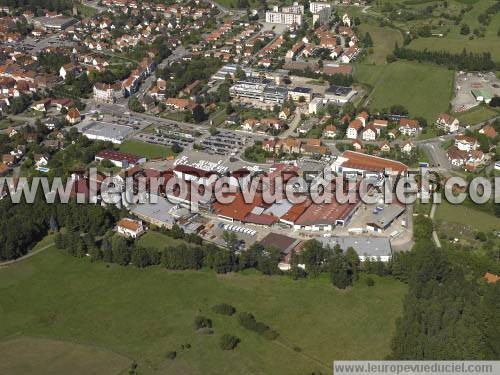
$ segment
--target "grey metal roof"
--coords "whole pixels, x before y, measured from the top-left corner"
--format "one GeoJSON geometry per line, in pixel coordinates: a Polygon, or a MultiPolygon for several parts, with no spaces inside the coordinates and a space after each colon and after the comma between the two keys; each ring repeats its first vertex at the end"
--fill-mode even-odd
{"type": "Polygon", "coordinates": [[[357,236],[358,237],[350,236],[345,237],[322,237],[317,239],[325,246],[329,246],[332,248],[338,244],[343,251],[347,250],[347,248],[351,247],[361,256],[376,256],[374,257],[388,256],[392,255],[390,241],[388,237],[379,237],[357,236]]]}
{"type": "Polygon", "coordinates": [[[405,207],[401,206],[395,203],[384,207],[382,211],[377,214],[373,214],[373,222],[379,227],[383,229],[387,228],[391,223],[405,211],[405,207]]]}
{"type": "Polygon", "coordinates": [[[150,218],[157,221],[167,224],[171,224],[175,223],[175,219],[169,212],[175,205],[170,202],[166,199],[161,197],[157,197],[157,203],[152,203],[136,204],[131,208],[131,212],[141,217],[146,218],[150,218]]]}

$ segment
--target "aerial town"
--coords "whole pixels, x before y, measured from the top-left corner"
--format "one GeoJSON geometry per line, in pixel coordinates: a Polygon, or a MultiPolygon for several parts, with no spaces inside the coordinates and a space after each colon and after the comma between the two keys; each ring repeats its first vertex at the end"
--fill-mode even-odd
{"type": "MultiPolygon", "coordinates": [[[[495,328],[494,312],[499,309],[500,266],[500,164],[500,1],[403,1],[112,0],[0,1],[0,204],[2,208],[0,267],[0,320],[8,322],[0,331],[0,348],[15,359],[0,366],[0,374],[31,374],[42,363],[43,373],[112,374],[331,373],[332,361],[358,359],[500,359],[500,347],[484,331],[495,328]],[[430,286],[432,263],[438,272],[461,272],[454,282],[439,279],[454,298],[482,310],[485,326],[450,334],[476,313],[449,303],[430,286]],[[422,323],[420,336],[408,327],[418,306],[433,303],[461,312],[434,332],[422,323]],[[329,188],[346,193],[354,185],[354,199],[317,202],[293,182],[300,177],[308,191],[325,171],[337,179],[329,188]],[[386,182],[420,174],[425,169],[431,182],[417,176],[414,202],[387,199],[386,182]],[[27,191],[36,179],[61,180],[71,185],[57,200],[54,192],[40,191],[31,202],[15,200],[13,191],[27,191]],[[111,181],[115,197],[124,198],[129,178],[137,194],[139,178],[145,182],[147,200],[106,200],[105,181],[111,181]],[[301,197],[300,201],[265,199],[270,190],[286,194],[289,188],[265,181],[279,179],[301,197]],[[223,177],[231,189],[229,203],[216,199],[217,181],[223,177]],[[480,184],[482,198],[490,188],[493,193],[478,204],[470,190],[480,184]],[[471,194],[457,205],[443,200],[448,191],[453,195],[471,194]],[[43,300],[30,312],[20,312],[29,298],[43,300]],[[370,180],[369,203],[359,193],[366,178],[370,180]],[[413,296],[417,287],[430,289],[428,297],[413,296]],[[466,344],[459,340],[464,334],[482,338],[466,344]],[[20,354],[22,346],[38,354],[36,359],[20,354]],[[76,305],[93,311],[87,316],[73,311],[76,305]],[[75,329],[75,319],[95,321],[75,329]],[[251,201],[246,199],[246,189],[256,184],[251,201]],[[31,283],[39,286],[19,297],[31,283]],[[130,322],[133,315],[145,323],[130,322]],[[411,285],[417,278],[424,286],[411,285]],[[100,353],[89,354],[91,345],[100,353]],[[54,296],[64,301],[53,305],[54,296]]],[[[420,320],[440,319],[422,307],[420,320]]]]}

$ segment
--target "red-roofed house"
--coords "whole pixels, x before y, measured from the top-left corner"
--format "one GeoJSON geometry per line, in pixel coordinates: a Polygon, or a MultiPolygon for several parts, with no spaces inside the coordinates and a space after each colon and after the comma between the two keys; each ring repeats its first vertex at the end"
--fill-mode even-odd
{"type": "Polygon", "coordinates": [[[139,237],[144,231],[144,227],[141,220],[135,220],[128,218],[124,218],[117,222],[117,226],[116,229],[118,233],[128,237],[135,238],[139,237]]]}
{"type": "Polygon", "coordinates": [[[409,119],[403,118],[399,120],[399,132],[404,135],[413,136],[415,136],[421,129],[421,128],[418,121],[413,119],[409,119]]]}
{"type": "Polygon", "coordinates": [[[438,128],[448,133],[453,133],[459,130],[459,120],[452,116],[446,113],[444,113],[437,116],[436,123],[437,128],[438,128]]]}

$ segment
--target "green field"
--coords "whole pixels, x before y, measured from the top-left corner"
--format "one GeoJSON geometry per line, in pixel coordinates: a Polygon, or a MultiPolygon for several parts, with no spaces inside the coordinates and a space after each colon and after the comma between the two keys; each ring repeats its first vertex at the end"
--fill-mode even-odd
{"type": "Polygon", "coordinates": [[[151,247],[156,248],[161,250],[170,245],[177,245],[183,243],[184,241],[179,239],[175,239],[164,234],[157,232],[152,231],[148,231],[148,232],[141,236],[138,241],[139,245],[146,248],[151,247]]]}
{"type": "MultiPolygon", "coordinates": [[[[208,374],[302,374],[315,372],[330,373],[333,359],[383,359],[388,353],[395,320],[400,314],[405,285],[387,278],[375,278],[375,287],[368,287],[361,279],[351,290],[339,291],[332,287],[327,277],[295,282],[287,277],[266,277],[254,272],[220,275],[207,270],[198,271],[174,272],[157,267],[142,269],[97,263],[93,264],[87,259],[77,259],[52,248],[29,259],[0,270],[0,341],[17,334],[28,337],[39,337],[97,347],[136,360],[141,374],[159,373],[208,374]],[[240,311],[248,311],[281,333],[277,341],[270,341],[239,326],[235,317],[220,316],[211,312],[211,306],[221,302],[231,303],[240,311]],[[212,318],[214,334],[208,335],[195,332],[192,319],[199,314],[212,318]],[[219,338],[226,333],[237,335],[242,341],[233,352],[222,351],[218,345],[219,338]],[[177,351],[177,358],[172,360],[165,358],[168,351],[177,351]],[[182,350],[181,345],[190,343],[191,348],[182,350]]],[[[13,368],[50,366],[47,359],[54,353],[30,355],[23,353],[17,354],[14,346],[8,364],[13,368]]],[[[66,363],[76,355],[71,347],[62,347],[56,363],[66,363]]],[[[111,374],[110,359],[100,371],[84,373],[111,374]]],[[[2,350],[3,359],[8,351],[2,350]]],[[[50,373],[71,373],[63,371],[50,373]]]]}
{"type": "Polygon", "coordinates": [[[21,375],[32,374],[41,375],[64,374],[117,374],[126,371],[132,362],[129,358],[96,347],[69,342],[36,337],[15,337],[0,342],[0,351],[2,355],[2,361],[0,361],[0,374],[21,375]]]}
{"type": "Polygon", "coordinates": [[[164,146],[142,142],[141,141],[127,140],[120,145],[119,150],[123,152],[129,153],[140,156],[143,156],[149,159],[162,157],[164,158],[173,154],[170,148],[164,146]]]}
{"type": "Polygon", "coordinates": [[[372,25],[367,23],[363,23],[359,26],[360,31],[359,35],[363,37],[367,31],[373,40],[373,54],[368,55],[365,62],[369,63],[382,64],[386,63],[386,57],[393,52],[396,43],[402,46],[403,39],[402,35],[398,30],[387,27],[383,27],[372,25]]]}
{"type": "MultiPolygon", "coordinates": [[[[238,0],[216,0],[215,2],[227,8],[237,8],[238,0]]],[[[255,0],[248,0],[248,2],[251,8],[257,7],[259,6],[259,2],[255,0]]],[[[275,2],[273,1],[269,1],[266,3],[270,3],[267,5],[272,5],[270,4],[275,2]]]]}
{"type": "Polygon", "coordinates": [[[480,105],[466,112],[460,113],[455,114],[461,123],[469,125],[472,125],[483,122],[492,118],[496,116],[500,115],[500,112],[491,107],[483,105],[480,105]]]}
{"type": "Polygon", "coordinates": [[[408,0],[393,0],[375,3],[364,15],[369,21],[373,16],[377,19],[386,19],[391,14],[384,11],[384,4],[391,3],[398,9],[405,8],[408,12],[420,11],[430,6],[439,5],[433,12],[426,17],[419,17],[409,20],[395,19],[391,21],[395,27],[405,31],[410,30],[417,30],[425,25],[430,27],[434,36],[429,38],[421,37],[413,40],[407,47],[417,49],[442,50],[459,53],[465,48],[474,53],[491,52],[494,61],[500,62],[500,50],[497,46],[499,42],[498,32],[500,27],[500,14],[492,15],[491,21],[487,27],[478,20],[478,16],[486,12],[489,7],[495,4],[495,0],[451,0],[446,2],[449,6],[443,7],[444,2],[434,1],[408,0]],[[468,35],[462,35],[460,31],[463,24],[467,24],[472,32],[468,35]],[[464,9],[465,11],[458,25],[450,17],[459,16],[464,9]],[[484,37],[479,37],[472,34],[475,29],[480,31],[484,29],[484,37]],[[468,5],[472,6],[472,10],[465,10],[468,5]],[[442,17],[442,14],[448,14],[448,18],[442,17]],[[436,34],[442,34],[441,38],[436,34]]]}
{"type": "Polygon", "coordinates": [[[375,87],[369,97],[369,106],[371,110],[386,108],[396,104],[404,105],[409,111],[410,116],[421,116],[432,122],[437,114],[448,110],[449,104],[451,98],[453,81],[454,77],[453,71],[441,67],[425,64],[421,64],[414,62],[398,61],[386,66],[378,79],[375,87]]]}
{"type": "Polygon", "coordinates": [[[471,208],[464,204],[454,205],[444,201],[440,204],[439,204],[436,211],[436,219],[441,220],[444,222],[451,222],[470,226],[478,230],[485,231],[498,230],[500,227],[500,219],[486,212],[471,208]]]}

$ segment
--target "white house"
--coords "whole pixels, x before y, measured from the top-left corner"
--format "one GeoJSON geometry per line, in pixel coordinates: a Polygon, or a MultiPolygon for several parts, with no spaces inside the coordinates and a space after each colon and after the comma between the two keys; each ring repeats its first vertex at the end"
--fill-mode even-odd
{"type": "Polygon", "coordinates": [[[309,104],[308,108],[309,114],[317,114],[324,106],[323,99],[321,98],[314,98],[309,104]]]}
{"type": "Polygon", "coordinates": [[[406,141],[401,148],[401,151],[404,153],[410,154],[413,150],[414,146],[412,142],[410,141],[406,141]]]}
{"type": "Polygon", "coordinates": [[[342,22],[344,26],[351,27],[351,20],[348,14],[346,12],[342,17],[342,22]]]}
{"type": "Polygon", "coordinates": [[[404,135],[413,136],[415,136],[421,129],[418,121],[417,120],[402,118],[399,122],[399,132],[404,135]]]}
{"type": "Polygon", "coordinates": [[[48,165],[49,158],[47,156],[39,154],[35,154],[34,157],[34,159],[36,167],[43,167],[48,165]]]}
{"type": "Polygon", "coordinates": [[[472,151],[477,149],[479,145],[476,139],[472,137],[464,135],[458,135],[455,139],[455,146],[460,150],[468,152],[472,151]]]}
{"type": "Polygon", "coordinates": [[[357,139],[359,131],[363,128],[363,124],[361,120],[357,118],[351,122],[348,126],[347,130],[346,135],[348,139],[357,139]]]}
{"type": "Polygon", "coordinates": [[[444,131],[448,133],[453,133],[459,130],[459,120],[456,118],[446,113],[444,113],[439,115],[438,116],[436,120],[436,126],[444,131]]]}
{"type": "Polygon", "coordinates": [[[128,218],[122,218],[117,224],[116,228],[117,232],[128,237],[135,238],[139,237],[144,231],[144,227],[141,220],[135,220],[128,218]]]}
{"type": "Polygon", "coordinates": [[[326,138],[335,138],[336,136],[337,128],[334,126],[336,125],[330,125],[326,126],[323,133],[323,137],[326,138]]]}
{"type": "Polygon", "coordinates": [[[453,166],[458,167],[464,165],[467,157],[467,152],[463,150],[457,149],[459,148],[455,146],[451,146],[447,151],[447,155],[450,162],[453,166]]]}
{"type": "Polygon", "coordinates": [[[366,141],[373,141],[376,139],[377,135],[377,131],[372,125],[368,125],[362,132],[362,139],[366,141]]]}

